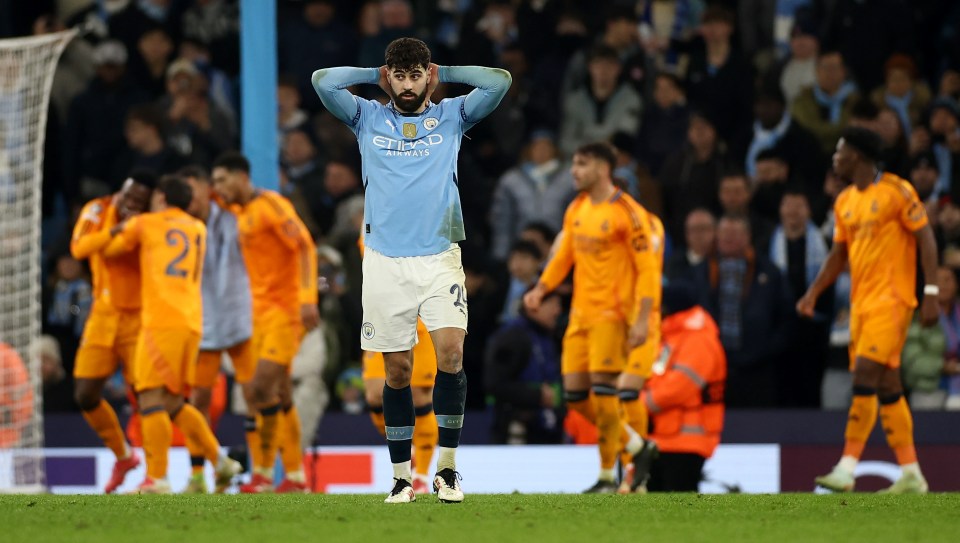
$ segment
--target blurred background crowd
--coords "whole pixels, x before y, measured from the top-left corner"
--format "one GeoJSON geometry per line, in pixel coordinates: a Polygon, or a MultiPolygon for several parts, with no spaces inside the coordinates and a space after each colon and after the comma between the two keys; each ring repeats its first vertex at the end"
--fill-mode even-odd
{"type": "MultiPolygon", "coordinates": [[[[386,44],[400,36],[416,36],[428,42],[438,65],[496,65],[512,72],[514,84],[497,110],[470,132],[460,154],[460,187],[468,238],[462,245],[471,318],[464,363],[470,382],[469,409],[503,408],[544,414],[559,406],[560,395],[545,391],[559,382],[559,348],[549,349],[544,371],[526,372],[532,342],[556,345],[563,328],[563,308],[550,303],[531,315],[520,308],[522,293],[535,283],[574,191],[568,165],[571,152],[583,143],[608,139],[619,152],[616,175],[644,206],[661,216],[668,232],[666,279],[684,278],[697,284],[702,303],[717,319],[729,362],[728,407],[789,407],[847,409],[850,387],[847,358],[849,278],[821,298],[814,320],[798,320],[793,309],[829,250],[833,200],[846,183],[831,173],[831,155],[842,128],[855,124],[877,131],[884,142],[883,168],[911,180],[927,207],[941,250],[939,327],[911,329],[902,369],[914,409],[960,408],[960,306],[957,302],[957,272],[960,261],[960,3],[949,0],[372,0],[278,0],[277,132],[261,135],[276,141],[282,158],[277,167],[280,191],[290,199],[319,244],[324,341],[307,373],[321,373],[336,408],[359,413],[364,399],[359,375],[360,259],[357,242],[364,204],[355,136],[323,109],[309,82],[314,69],[339,65],[380,66],[386,44]],[[744,261],[743,288],[725,289],[710,270],[727,260],[744,261]],[[528,338],[516,333],[517,318],[530,322],[528,338]],[[527,387],[504,386],[537,376],[527,387]]],[[[147,167],[166,174],[190,163],[207,167],[220,152],[239,147],[239,5],[231,0],[0,0],[0,37],[18,36],[80,26],[86,32],[68,47],[57,68],[47,127],[43,198],[45,272],[44,305],[44,374],[46,410],[72,410],[72,361],[91,299],[86,267],[69,256],[69,233],[79,207],[87,200],[115,191],[133,168],[147,167]]],[[[432,101],[470,90],[441,84],[432,101]]],[[[371,86],[352,89],[369,98],[387,100],[378,88],[371,86]]]]}

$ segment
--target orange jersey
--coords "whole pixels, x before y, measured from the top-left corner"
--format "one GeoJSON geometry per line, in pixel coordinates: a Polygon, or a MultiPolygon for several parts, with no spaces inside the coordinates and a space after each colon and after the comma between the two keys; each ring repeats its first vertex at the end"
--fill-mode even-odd
{"type": "Polygon", "coordinates": [[[660,275],[647,212],[630,196],[619,190],[608,200],[595,205],[586,194],[581,194],[570,205],[565,213],[562,240],[556,254],[545,269],[539,281],[550,290],[556,288],[574,266],[573,297],[570,322],[588,325],[597,322],[633,319],[641,298],[657,296],[660,288],[660,275]]]}
{"type": "Polygon", "coordinates": [[[138,248],[143,285],[142,326],[147,329],[178,328],[186,327],[198,334],[202,331],[202,314],[201,279],[206,237],[206,228],[204,224],[180,209],[171,207],[163,211],[145,214],[131,218],[105,249],[105,255],[121,254],[138,248]]]}
{"type": "Polygon", "coordinates": [[[834,207],[836,225],[833,241],[847,244],[852,283],[851,306],[855,311],[861,312],[896,303],[916,308],[917,302],[915,292],[917,247],[915,233],[929,223],[926,212],[913,187],[906,181],[892,174],[885,173],[863,191],[852,185],[843,190],[838,197],[834,207]]]}
{"type": "Polygon", "coordinates": [[[662,293],[662,273],[664,264],[665,242],[665,231],[662,221],[654,214],[650,212],[646,212],[650,230],[650,246],[654,256],[655,262],[654,268],[656,275],[655,279],[651,282],[650,286],[655,287],[652,292],[653,304],[653,309],[651,316],[659,311],[661,307],[662,293]]]}
{"type": "Polygon", "coordinates": [[[110,229],[117,224],[117,211],[112,202],[112,196],[106,196],[89,201],[84,207],[74,228],[71,243],[71,254],[78,260],[89,259],[92,277],[94,306],[96,310],[109,309],[104,304],[123,310],[138,310],[141,304],[140,283],[140,264],[136,254],[126,254],[106,259],[101,252],[111,240],[110,229]]]}
{"type": "Polygon", "coordinates": [[[269,310],[279,309],[296,321],[300,321],[300,304],[318,303],[316,248],[308,231],[287,199],[273,191],[259,190],[251,201],[237,210],[240,245],[250,278],[255,320],[269,310]]]}

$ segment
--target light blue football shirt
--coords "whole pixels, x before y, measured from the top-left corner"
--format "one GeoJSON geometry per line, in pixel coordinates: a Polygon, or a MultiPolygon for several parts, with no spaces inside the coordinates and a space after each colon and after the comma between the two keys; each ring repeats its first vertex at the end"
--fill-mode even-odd
{"type": "Polygon", "coordinates": [[[467,95],[443,100],[438,104],[430,103],[420,114],[405,114],[388,105],[357,97],[342,89],[357,83],[378,83],[379,71],[375,68],[333,68],[317,71],[313,78],[314,85],[326,107],[355,132],[362,158],[362,178],[365,191],[365,246],[389,257],[403,257],[433,255],[449,249],[451,244],[466,239],[458,186],[457,160],[463,134],[494,109],[509,87],[510,75],[502,70],[478,67],[440,67],[440,80],[462,82],[479,87],[467,95]]]}

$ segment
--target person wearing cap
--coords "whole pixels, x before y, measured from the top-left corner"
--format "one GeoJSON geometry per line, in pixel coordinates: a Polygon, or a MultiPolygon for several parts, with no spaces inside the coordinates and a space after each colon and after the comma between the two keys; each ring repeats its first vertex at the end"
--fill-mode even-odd
{"type": "Polygon", "coordinates": [[[727,370],[727,362],[716,322],[704,308],[696,304],[696,295],[693,286],[683,282],[672,282],[663,287],[662,309],[663,313],[661,357],[654,367],[654,374],[639,397],[651,413],[652,431],[641,452],[635,459],[634,477],[630,486],[632,491],[697,492],[702,476],[703,465],[712,455],[720,441],[724,420],[724,393],[727,370]]]}
{"type": "Polygon", "coordinates": [[[912,416],[904,396],[900,373],[901,355],[908,327],[918,303],[915,291],[916,271],[915,262],[918,252],[922,261],[924,286],[920,314],[922,325],[931,326],[938,322],[937,245],[924,207],[912,186],[905,180],[877,169],[881,146],[880,136],[864,128],[853,127],[843,130],[833,158],[835,172],[852,183],[837,198],[834,208],[836,219],[832,248],[819,273],[795,308],[802,317],[813,318],[816,300],[849,264],[853,288],[851,292],[851,367],[853,374],[853,397],[846,428],[843,455],[831,472],[815,479],[817,485],[836,492],[852,491],[855,485],[855,470],[878,417],[878,410],[887,441],[901,467],[902,475],[886,492],[893,493],[926,493],[928,486],[920,470],[914,445],[912,416]]]}
{"type": "Polygon", "coordinates": [[[167,137],[170,143],[180,154],[190,157],[192,162],[208,165],[221,153],[232,148],[235,135],[235,127],[229,115],[211,101],[208,95],[208,81],[192,61],[181,58],[172,62],[166,71],[166,94],[158,101],[158,107],[166,113],[169,126],[167,137]]]}
{"type": "Polygon", "coordinates": [[[98,44],[93,50],[93,59],[96,66],[96,75],[84,91],[77,95],[71,103],[67,117],[64,144],[64,187],[78,187],[80,199],[85,199],[106,193],[113,181],[110,167],[117,155],[121,154],[125,147],[124,132],[124,120],[131,107],[146,102],[149,98],[144,91],[136,86],[126,74],[127,50],[120,41],[110,40],[98,44]]]}
{"type": "Polygon", "coordinates": [[[553,132],[538,129],[531,133],[522,152],[522,163],[502,174],[494,192],[490,213],[491,249],[492,257],[501,262],[505,262],[512,244],[527,224],[542,221],[556,231],[560,229],[565,208],[574,199],[575,191],[569,169],[564,168],[560,160],[553,132]]]}

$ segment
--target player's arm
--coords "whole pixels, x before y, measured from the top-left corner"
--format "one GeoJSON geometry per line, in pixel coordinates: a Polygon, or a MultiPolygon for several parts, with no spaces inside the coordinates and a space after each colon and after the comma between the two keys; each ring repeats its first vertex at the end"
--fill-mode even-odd
{"type": "Polygon", "coordinates": [[[132,251],[140,244],[142,228],[142,223],[139,217],[133,217],[121,225],[117,225],[110,229],[108,233],[112,236],[109,242],[103,250],[104,256],[109,257],[117,256],[132,251]]]}
{"type": "Polygon", "coordinates": [[[476,87],[464,99],[461,114],[462,120],[469,125],[475,124],[491,113],[498,105],[510,87],[512,80],[511,74],[507,71],[502,69],[477,66],[439,66],[438,73],[440,82],[464,84],[476,87]]]}
{"type": "Polygon", "coordinates": [[[911,190],[911,198],[909,203],[901,214],[901,223],[912,232],[916,239],[924,280],[924,294],[920,306],[921,323],[925,326],[931,326],[939,322],[939,309],[938,302],[939,290],[937,278],[938,256],[938,250],[934,233],[930,225],[923,205],[911,190]]]}
{"type": "MultiPolygon", "coordinates": [[[[526,306],[532,309],[538,308],[546,294],[556,289],[569,273],[574,263],[574,254],[572,236],[562,230],[558,235],[559,245],[543,272],[535,287],[525,294],[523,301],[526,306]]],[[[569,221],[565,219],[565,227],[568,226],[569,221]]],[[[568,210],[568,219],[570,214],[568,210]]]]}
{"type": "Polygon", "coordinates": [[[653,310],[654,297],[661,286],[661,275],[656,256],[656,252],[648,225],[640,220],[632,224],[627,233],[626,241],[629,245],[636,277],[634,307],[639,308],[637,316],[629,331],[628,338],[628,348],[635,348],[645,343],[649,332],[648,328],[650,316],[653,310]]]}
{"type": "Polygon", "coordinates": [[[827,287],[833,284],[846,267],[848,262],[848,245],[849,235],[838,211],[841,207],[839,198],[834,210],[834,224],[833,245],[827,257],[813,282],[809,286],[807,292],[797,301],[796,310],[801,316],[809,318],[813,317],[817,299],[827,287]]]}
{"type": "Polygon", "coordinates": [[[270,223],[280,241],[290,250],[296,252],[298,261],[298,296],[301,307],[301,316],[304,326],[309,330],[319,325],[318,296],[317,280],[318,276],[318,268],[315,245],[306,227],[288,202],[283,202],[277,206],[267,206],[270,223]]]}
{"type": "Polygon", "coordinates": [[[71,255],[78,260],[85,259],[104,248],[111,240],[110,228],[113,224],[109,215],[114,215],[113,208],[109,209],[107,213],[101,215],[99,206],[104,205],[99,201],[94,201],[85,205],[73,230],[70,247],[71,255]]]}
{"type": "Polygon", "coordinates": [[[355,126],[359,121],[361,109],[359,99],[346,89],[351,86],[359,84],[378,84],[380,77],[380,70],[376,68],[334,67],[318,70],[314,72],[311,79],[315,90],[325,107],[340,121],[350,126],[355,126]]]}

